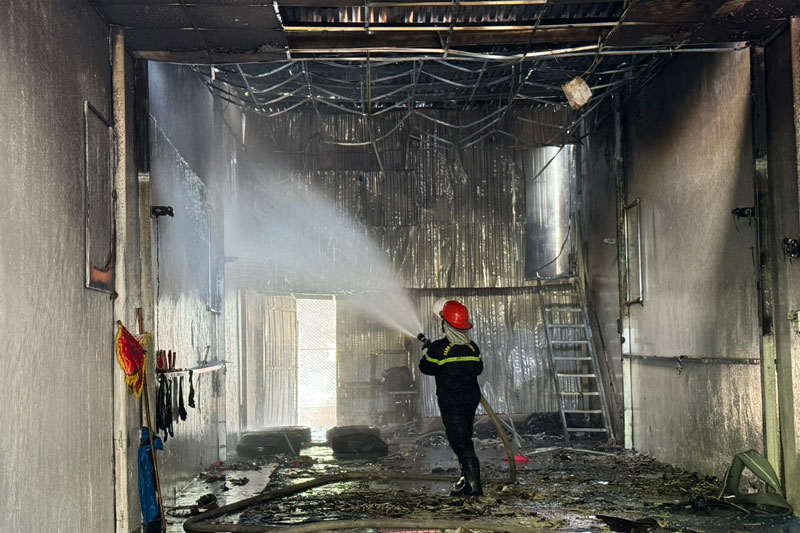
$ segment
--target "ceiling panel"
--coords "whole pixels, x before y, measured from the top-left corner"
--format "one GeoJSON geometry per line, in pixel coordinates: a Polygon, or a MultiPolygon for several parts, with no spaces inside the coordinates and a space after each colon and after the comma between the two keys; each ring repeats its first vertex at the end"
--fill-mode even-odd
{"type": "Polygon", "coordinates": [[[111,4],[98,6],[98,10],[106,21],[111,24],[120,25],[127,28],[183,28],[192,26],[185,9],[181,6],[169,5],[152,5],[111,4]]]}
{"type": "Polygon", "coordinates": [[[192,30],[166,30],[136,29],[126,32],[126,46],[131,49],[138,50],[205,50],[205,44],[196,31],[192,30]]]}
{"type": "Polygon", "coordinates": [[[218,29],[279,29],[281,25],[273,5],[264,6],[192,6],[187,8],[193,21],[201,28],[218,29]]]}
{"type": "Polygon", "coordinates": [[[216,51],[223,49],[227,49],[231,51],[258,50],[267,51],[277,49],[283,49],[286,45],[285,37],[282,31],[268,30],[258,29],[254,30],[250,29],[245,30],[239,29],[233,30],[217,30],[201,31],[202,35],[208,46],[216,51]]]}

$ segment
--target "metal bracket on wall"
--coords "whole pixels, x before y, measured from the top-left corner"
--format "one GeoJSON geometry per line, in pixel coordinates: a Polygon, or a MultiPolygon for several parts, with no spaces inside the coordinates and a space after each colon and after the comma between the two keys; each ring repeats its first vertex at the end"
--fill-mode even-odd
{"type": "Polygon", "coordinates": [[[800,240],[785,237],[782,242],[782,248],[784,253],[788,258],[793,259],[800,257],[800,240]]]}
{"type": "Polygon", "coordinates": [[[636,199],[624,206],[624,236],[625,260],[626,294],[626,299],[625,304],[629,306],[635,304],[644,305],[643,294],[644,290],[642,250],[641,223],[641,202],[640,197],[636,199]],[[638,295],[634,298],[631,289],[631,266],[634,265],[637,279],[638,295]],[[634,264],[631,260],[631,233],[635,236],[636,259],[634,264]],[[635,224],[635,231],[631,232],[630,227],[631,223],[635,224]],[[630,212],[635,209],[635,216],[629,216],[630,212]]]}
{"type": "Polygon", "coordinates": [[[787,320],[793,323],[794,330],[800,333],[800,311],[796,310],[792,310],[787,313],[787,320]]]}
{"type": "Polygon", "coordinates": [[[744,218],[752,218],[756,216],[755,207],[738,207],[731,211],[732,215],[737,219],[744,218]]]}
{"type": "Polygon", "coordinates": [[[151,206],[151,216],[156,217],[167,216],[174,217],[174,214],[172,206],[151,206]]]}

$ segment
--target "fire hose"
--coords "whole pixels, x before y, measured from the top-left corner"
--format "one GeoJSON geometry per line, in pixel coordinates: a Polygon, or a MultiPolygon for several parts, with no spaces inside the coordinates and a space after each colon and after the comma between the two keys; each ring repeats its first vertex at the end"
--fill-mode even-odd
{"type": "MultiPolygon", "coordinates": [[[[310,524],[282,527],[220,523],[202,523],[232,513],[240,511],[250,506],[275,500],[321,486],[333,483],[355,481],[417,481],[454,482],[455,478],[444,476],[420,474],[399,474],[384,472],[349,472],[339,474],[324,476],[264,493],[204,512],[187,520],[183,525],[185,532],[207,532],[260,533],[270,532],[307,533],[318,531],[361,527],[380,528],[456,528],[462,525],[474,529],[498,532],[517,533],[534,533],[538,530],[528,527],[482,522],[443,520],[372,519],[358,520],[323,521],[310,524]]],[[[481,403],[495,426],[506,451],[509,467],[508,478],[499,482],[512,484],[516,482],[516,467],[512,445],[497,415],[482,395],[481,403]]]]}
{"type": "MultiPolygon", "coordinates": [[[[441,519],[374,519],[323,521],[289,526],[248,525],[225,523],[202,523],[244,509],[250,506],[275,500],[328,484],[355,481],[427,481],[452,483],[456,479],[451,477],[425,474],[401,474],[385,472],[365,472],[361,471],[330,475],[291,485],[264,493],[204,512],[188,519],[183,525],[184,530],[191,533],[214,532],[253,533],[279,532],[288,533],[309,533],[326,530],[361,528],[455,528],[462,526],[472,529],[511,533],[535,533],[541,530],[528,527],[477,521],[461,521],[441,519]]],[[[516,483],[516,465],[512,444],[500,420],[483,395],[481,395],[481,404],[495,426],[507,454],[509,467],[508,478],[504,480],[488,480],[511,484],[516,483]]],[[[420,333],[423,344],[427,340],[420,333]]]]}

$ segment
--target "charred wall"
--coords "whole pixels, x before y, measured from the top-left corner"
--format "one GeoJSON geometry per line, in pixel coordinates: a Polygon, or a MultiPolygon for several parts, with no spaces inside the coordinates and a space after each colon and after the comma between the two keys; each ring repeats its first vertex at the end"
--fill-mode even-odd
{"type": "MultiPolygon", "coordinates": [[[[246,205],[254,183],[286,181],[297,194],[315,191],[331,204],[344,211],[388,255],[403,285],[410,288],[480,288],[513,287],[523,285],[525,247],[524,170],[515,157],[513,140],[501,137],[464,150],[454,149],[435,139],[446,135],[445,128],[422,118],[410,119],[379,144],[378,158],[371,146],[346,146],[338,143],[357,143],[369,138],[367,119],[349,114],[316,114],[312,108],[271,118],[248,114],[244,126],[233,126],[246,128],[246,145],[238,163],[239,188],[233,192],[238,205],[246,205]]],[[[242,268],[248,285],[257,284],[261,290],[329,290],[312,284],[325,279],[325,272],[301,282],[279,270],[269,271],[258,265],[259,274],[242,268]]],[[[459,119],[454,113],[433,116],[453,123],[459,119]]],[[[462,118],[465,123],[481,115],[474,113],[462,118]]]]}
{"type": "MultiPolygon", "coordinates": [[[[224,273],[222,189],[229,156],[225,152],[228,131],[220,128],[220,110],[217,102],[197,83],[191,71],[153,62],[149,67],[150,200],[152,205],[171,206],[175,216],[151,217],[151,228],[155,337],[155,348],[176,351],[176,367],[188,368],[225,359],[225,322],[223,288],[224,273]]],[[[174,435],[167,440],[160,465],[162,484],[167,498],[181,488],[201,469],[225,456],[226,434],[226,389],[227,373],[235,374],[235,363],[226,370],[192,376],[196,392],[196,409],[187,407],[187,419],[174,423],[174,435]]],[[[179,377],[172,380],[175,403],[181,385],[179,377]]],[[[188,377],[183,377],[184,403],[188,394],[188,377]]]]}
{"type": "Polygon", "coordinates": [[[609,386],[607,392],[616,419],[615,430],[622,442],[622,411],[623,399],[622,392],[623,374],[620,337],[617,330],[620,315],[617,248],[615,148],[614,122],[611,116],[613,105],[609,105],[604,105],[584,128],[593,132],[585,138],[581,148],[579,199],[582,242],[587,286],[587,302],[594,333],[601,349],[598,353],[602,359],[605,381],[609,386]]]}
{"type": "MultiPolygon", "coordinates": [[[[622,356],[630,360],[631,378],[625,385],[631,398],[632,447],[675,465],[720,475],[734,453],[761,446],[761,396],[757,318],[756,267],[753,254],[755,227],[746,219],[738,220],[730,213],[734,208],[751,206],[754,199],[749,55],[745,52],[674,58],[655,79],[623,104],[625,204],[639,200],[639,229],[630,233],[631,250],[641,249],[643,302],[630,304],[621,346],[616,326],[620,299],[616,276],[616,247],[605,245],[603,240],[616,237],[616,212],[613,151],[613,119],[590,136],[584,172],[587,189],[582,201],[591,295],[619,380],[622,356]]],[[[632,271],[634,291],[638,293],[638,276],[632,271]]],[[[639,252],[633,252],[629,262],[638,263],[639,252]]]]}
{"type": "MultiPolygon", "coordinates": [[[[84,206],[85,190],[84,101],[89,101],[106,120],[111,120],[110,76],[107,28],[85,2],[40,1],[30,2],[11,1],[3,4],[4,15],[0,20],[0,87],[4,96],[0,104],[0,160],[2,164],[0,226],[0,369],[5,380],[0,395],[4,407],[0,416],[4,433],[0,475],[8,487],[0,505],[0,531],[114,531],[114,497],[113,400],[114,378],[120,378],[114,357],[113,303],[108,294],[85,289],[84,206]]],[[[89,188],[114,177],[106,174],[89,176],[89,188]]],[[[119,438],[136,440],[136,429],[119,438]]]]}
{"type": "Polygon", "coordinates": [[[800,503],[800,454],[800,411],[797,407],[800,396],[800,340],[796,330],[796,323],[786,318],[794,310],[799,309],[798,290],[800,283],[800,266],[795,260],[781,253],[783,239],[800,234],[800,206],[798,202],[798,180],[800,176],[798,166],[798,102],[800,98],[800,58],[797,53],[800,40],[800,26],[795,19],[791,28],[780,35],[765,49],[766,66],[768,171],[771,190],[769,207],[772,223],[771,246],[776,252],[773,258],[774,285],[772,289],[775,298],[774,321],[771,325],[777,340],[777,376],[785,481],[788,502],[794,504],[796,512],[800,503]]]}
{"type": "MultiPolygon", "coordinates": [[[[377,145],[377,155],[371,146],[346,146],[370,137],[366,119],[348,114],[317,113],[310,109],[270,118],[247,114],[230,127],[245,132],[245,142],[237,157],[235,178],[231,182],[232,204],[247,205],[259,196],[251,193],[256,183],[285,182],[299,196],[312,190],[349,215],[355,228],[341,228],[367,235],[390,261],[402,286],[414,290],[423,320],[433,336],[439,333],[438,321],[430,309],[435,299],[457,297],[469,302],[480,319],[474,333],[488,360],[482,384],[489,400],[501,411],[519,413],[558,409],[547,362],[535,285],[525,279],[526,208],[525,180],[531,169],[521,162],[525,146],[541,141],[543,134],[518,123],[516,139],[498,136],[466,149],[455,148],[441,141],[450,131],[427,118],[411,117],[392,133],[393,116],[380,134],[390,135],[377,145]]],[[[337,335],[339,356],[340,400],[338,411],[340,423],[378,422],[389,398],[380,394],[381,373],[392,366],[417,365],[419,345],[407,342],[402,334],[375,323],[344,300],[340,300],[337,335]]],[[[327,264],[304,280],[276,265],[246,262],[237,257],[228,267],[227,286],[268,292],[343,293],[365,289],[359,286],[339,286],[330,278],[327,264]]],[[[430,380],[422,377],[422,414],[432,416],[438,413],[430,380]]],[[[427,109],[427,115],[446,122],[474,121],[480,114],[434,113],[427,109]]],[[[367,273],[375,267],[366,255],[357,265],[367,273]]],[[[571,252],[566,246],[565,264],[571,252]]],[[[233,247],[227,253],[239,256],[233,247]]]]}

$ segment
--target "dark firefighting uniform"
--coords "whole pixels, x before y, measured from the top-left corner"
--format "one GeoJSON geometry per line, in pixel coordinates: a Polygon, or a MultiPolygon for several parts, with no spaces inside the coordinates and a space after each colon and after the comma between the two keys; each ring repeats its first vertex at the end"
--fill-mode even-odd
{"type": "Polygon", "coordinates": [[[419,364],[420,371],[424,374],[435,376],[438,402],[447,438],[451,447],[462,464],[466,461],[477,459],[472,441],[475,412],[480,402],[481,393],[477,378],[483,371],[483,364],[478,346],[473,342],[467,345],[452,344],[445,338],[431,343],[419,364]]]}

